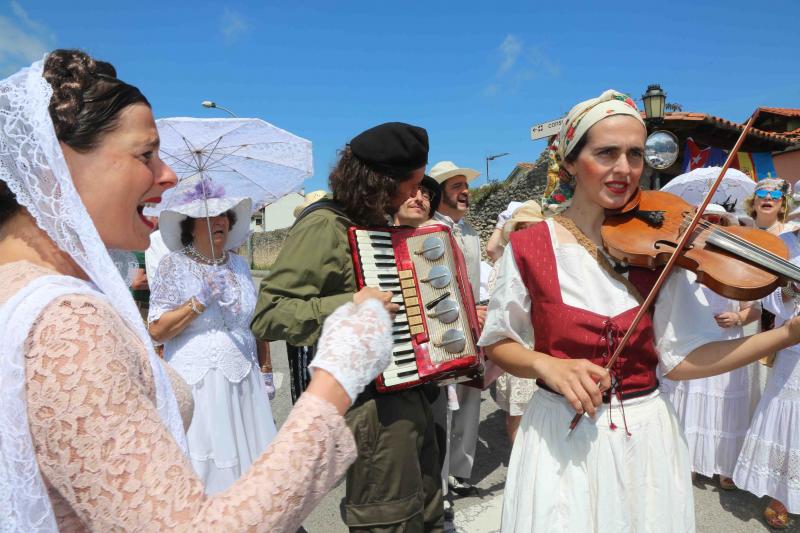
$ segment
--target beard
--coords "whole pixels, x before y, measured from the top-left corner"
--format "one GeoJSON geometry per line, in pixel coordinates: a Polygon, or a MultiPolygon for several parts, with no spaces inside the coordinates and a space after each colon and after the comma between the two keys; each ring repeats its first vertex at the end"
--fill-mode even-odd
{"type": "Polygon", "coordinates": [[[463,196],[459,195],[454,198],[447,196],[443,196],[441,202],[452,209],[456,210],[460,209],[458,205],[459,201],[464,204],[466,208],[469,208],[470,203],[468,195],[463,196]]]}

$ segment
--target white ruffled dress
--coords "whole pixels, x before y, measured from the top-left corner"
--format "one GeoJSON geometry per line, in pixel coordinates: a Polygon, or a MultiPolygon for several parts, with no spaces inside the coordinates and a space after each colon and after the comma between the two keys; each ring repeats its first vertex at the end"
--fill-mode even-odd
{"type": "MultiPolygon", "coordinates": [[[[624,402],[624,414],[617,401],[601,406],[594,421],[586,416],[571,435],[567,430],[575,412],[564,398],[540,388],[536,391],[523,416],[512,451],[506,482],[501,527],[503,532],[557,531],[604,532],[628,532],[643,531],[668,533],[694,531],[694,514],[689,455],[681,427],[671,405],[659,391],[624,402]],[[632,436],[626,437],[622,416],[632,436]],[[614,421],[616,429],[610,428],[609,419],[614,421]]],[[[715,323],[711,314],[697,301],[687,271],[678,268],[667,281],[656,304],[654,322],[661,371],[666,374],[694,349],[714,338],[715,323]]],[[[553,221],[548,221],[562,297],[565,304],[612,317],[639,304],[623,284],[610,276],[580,244],[559,244],[554,235],[553,221]]],[[[501,260],[496,287],[489,305],[489,313],[479,344],[485,346],[507,338],[530,348],[534,347],[534,333],[530,318],[531,298],[520,276],[510,244],[501,260]]],[[[553,317],[553,327],[559,327],[558,317],[553,317]]]]}
{"type": "Polygon", "coordinates": [[[149,322],[155,321],[164,313],[185,304],[190,298],[200,293],[205,275],[212,268],[223,268],[229,275],[228,290],[239,296],[226,295],[225,302],[232,298],[238,303],[227,309],[213,302],[178,335],[164,343],[164,358],[192,388],[195,409],[187,435],[189,453],[194,469],[204,482],[206,493],[210,495],[223,491],[236,481],[264,451],[277,432],[258,364],[255,339],[249,328],[256,304],[256,293],[247,263],[239,256],[230,252],[228,261],[219,267],[198,263],[181,252],[172,252],[161,260],[151,284],[149,322]]]}
{"type": "MultiPolygon", "coordinates": [[[[782,502],[792,514],[800,513],[800,346],[796,345],[779,352],[769,375],[766,387],[759,403],[744,441],[733,476],[736,486],[760,497],[767,495],[782,502]]],[[[776,314],[776,328],[797,313],[793,302],[784,303],[779,290],[761,301],[763,308],[776,314]]],[[[797,231],[780,235],[789,247],[790,260],[800,266],[800,242],[797,231]]]]}
{"type": "MultiPolygon", "coordinates": [[[[717,474],[731,478],[756,406],[761,395],[760,377],[761,365],[757,362],[724,374],[695,380],[677,381],[661,378],[661,390],[667,397],[676,411],[687,440],[693,472],[709,477],[717,474]]],[[[706,305],[712,316],[725,312],[736,312],[740,310],[739,302],[722,297],[704,286],[697,284],[694,291],[698,300],[706,305]]],[[[742,326],[727,328],[717,328],[708,334],[716,334],[719,341],[743,337],[742,326]]],[[[694,274],[688,273],[689,278],[695,280],[694,274]]]]}

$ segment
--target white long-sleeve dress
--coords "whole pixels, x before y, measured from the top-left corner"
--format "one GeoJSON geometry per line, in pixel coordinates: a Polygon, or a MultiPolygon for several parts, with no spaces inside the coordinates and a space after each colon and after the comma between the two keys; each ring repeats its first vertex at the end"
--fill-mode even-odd
{"type": "MultiPolygon", "coordinates": [[[[502,532],[556,531],[675,532],[694,531],[694,516],[689,457],[686,442],[673,408],[658,390],[646,396],[624,401],[623,410],[615,399],[601,406],[594,421],[586,416],[571,435],[567,431],[575,410],[562,397],[541,388],[536,391],[523,416],[510,459],[502,516],[502,532]],[[622,421],[627,423],[631,436],[626,436],[622,421]]],[[[654,310],[655,336],[662,374],[668,373],[689,353],[715,337],[717,326],[711,313],[694,296],[692,283],[685,270],[676,269],[662,289],[654,310]]],[[[554,233],[554,221],[547,220],[563,304],[611,317],[637,306],[638,302],[621,282],[609,275],[581,245],[574,243],[559,243],[554,233]]],[[[532,349],[535,335],[531,321],[531,297],[519,272],[510,244],[501,260],[495,291],[490,302],[488,316],[479,344],[483,347],[509,338],[532,349]]],[[[558,317],[553,317],[554,328],[559,326],[558,317]]]]}
{"type": "Polygon", "coordinates": [[[256,342],[249,326],[255,309],[256,293],[247,263],[239,256],[230,252],[228,261],[218,267],[199,263],[177,250],[161,260],[151,285],[149,321],[154,322],[164,313],[185,304],[190,298],[200,293],[207,273],[212,269],[221,268],[227,275],[225,302],[233,301],[233,305],[224,308],[214,301],[179,334],[164,343],[164,358],[192,388],[195,409],[187,435],[189,453],[194,469],[205,484],[206,493],[210,495],[223,491],[235,482],[263,452],[277,433],[267,395],[260,375],[256,352],[256,342]]]}
{"type": "MultiPolygon", "coordinates": [[[[734,471],[733,478],[738,487],[759,496],[767,495],[782,502],[790,513],[800,513],[800,346],[796,345],[778,352],[774,365],[770,372],[766,386],[747,433],[734,471]]],[[[776,315],[776,328],[795,315],[797,311],[793,302],[784,303],[779,290],[762,300],[762,307],[776,315]]],[[[797,231],[780,235],[789,248],[790,261],[800,266],[800,237],[797,231]]]]}
{"type": "MultiPolygon", "coordinates": [[[[675,409],[687,439],[692,471],[708,477],[718,474],[722,476],[731,477],[754,412],[761,394],[760,379],[760,364],[756,362],[723,374],[694,380],[676,381],[665,378],[660,380],[662,390],[675,409]]],[[[739,302],[725,298],[698,283],[695,287],[695,296],[715,315],[725,312],[740,312],[739,302]]],[[[741,325],[728,328],[716,327],[717,340],[738,339],[744,335],[741,325]]],[[[695,279],[694,274],[688,273],[689,279],[695,279]]]]}

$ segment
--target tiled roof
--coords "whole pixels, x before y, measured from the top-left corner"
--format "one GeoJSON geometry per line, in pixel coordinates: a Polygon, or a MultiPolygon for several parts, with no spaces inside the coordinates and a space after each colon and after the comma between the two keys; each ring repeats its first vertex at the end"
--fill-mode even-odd
{"type": "Polygon", "coordinates": [[[533,163],[525,162],[519,162],[515,165],[518,167],[525,169],[530,169],[534,168],[534,164],[533,163]]]}
{"type": "MultiPolygon", "coordinates": [[[[680,112],[669,112],[665,114],[665,121],[688,122],[695,121],[715,125],[722,128],[741,131],[745,125],[704,113],[686,112],[680,112]]],[[[751,128],[749,135],[777,141],[792,145],[796,140],[785,135],[753,128],[751,128]]],[[[771,108],[761,108],[764,109],[773,109],[771,108]]]]}
{"type": "Polygon", "coordinates": [[[762,113],[768,113],[790,117],[800,117],[800,108],[784,108],[764,107],[759,108],[762,113]]]}

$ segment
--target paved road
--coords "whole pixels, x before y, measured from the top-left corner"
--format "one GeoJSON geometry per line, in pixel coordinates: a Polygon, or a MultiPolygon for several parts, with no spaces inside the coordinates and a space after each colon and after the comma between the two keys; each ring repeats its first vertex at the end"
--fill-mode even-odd
{"type": "MultiPolygon", "coordinates": [[[[479,495],[455,500],[456,525],[458,532],[483,533],[495,531],[499,524],[500,508],[508,457],[510,452],[504,429],[504,413],[498,410],[488,394],[484,393],[481,408],[481,421],[479,429],[479,440],[473,478],[479,489],[479,495]]],[[[700,477],[694,484],[697,529],[699,533],[737,533],[770,531],[759,518],[766,501],[741,491],[722,491],[710,480],[700,477]]],[[[344,482],[325,497],[317,508],[305,522],[304,526],[309,533],[330,533],[347,531],[340,518],[340,504],[344,495],[344,482]]],[[[272,358],[275,371],[282,375],[283,381],[272,406],[277,423],[282,424],[291,408],[287,377],[288,366],[284,343],[272,343],[272,358]]],[[[800,532],[800,526],[791,530],[800,532]]]]}

